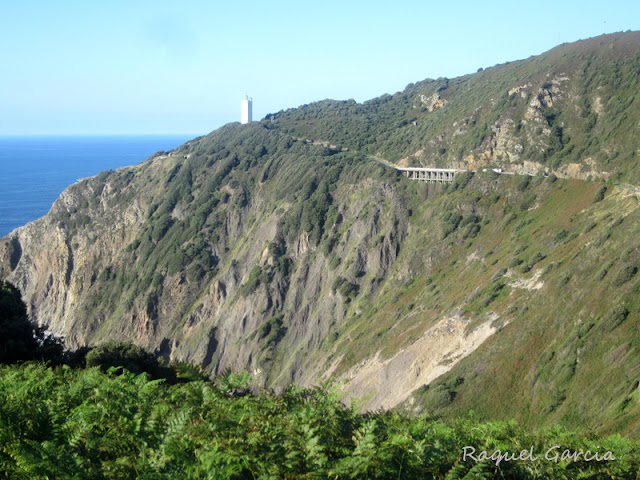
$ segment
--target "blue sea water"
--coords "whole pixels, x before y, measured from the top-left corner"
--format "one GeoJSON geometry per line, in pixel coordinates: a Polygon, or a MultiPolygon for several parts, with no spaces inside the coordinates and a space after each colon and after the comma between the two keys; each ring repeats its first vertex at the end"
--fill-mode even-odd
{"type": "Polygon", "coordinates": [[[12,230],[46,214],[62,191],[80,178],[91,176],[107,170],[140,163],[158,150],[171,150],[198,135],[143,135],[139,136],[26,136],[0,137],[0,237],[7,235],[12,230]]]}

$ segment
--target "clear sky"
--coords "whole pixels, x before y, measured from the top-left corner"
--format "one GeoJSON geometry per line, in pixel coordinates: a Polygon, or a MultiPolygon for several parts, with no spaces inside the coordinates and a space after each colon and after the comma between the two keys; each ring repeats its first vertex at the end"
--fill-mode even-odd
{"type": "Polygon", "coordinates": [[[254,98],[254,120],[269,113],[326,98],[365,100],[404,89],[407,84],[428,78],[455,77],[497,64],[540,54],[556,45],[606,33],[640,29],[640,4],[637,0],[579,1],[415,1],[327,0],[310,2],[270,0],[237,2],[216,0],[196,1],[0,0],[0,135],[43,134],[206,133],[228,122],[239,121],[241,97],[246,93],[254,98]]]}

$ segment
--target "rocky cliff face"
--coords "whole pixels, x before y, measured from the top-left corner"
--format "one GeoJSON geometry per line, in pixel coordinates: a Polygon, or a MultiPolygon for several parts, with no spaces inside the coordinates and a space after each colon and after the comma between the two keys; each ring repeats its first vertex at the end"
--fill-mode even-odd
{"type": "MultiPolygon", "coordinates": [[[[361,364],[357,362],[365,352],[352,352],[338,341],[356,342],[349,331],[376,314],[362,311],[389,302],[388,292],[437,266],[447,247],[426,241],[428,256],[417,255],[412,246],[440,234],[435,228],[427,235],[408,221],[427,199],[441,191],[442,187],[409,182],[392,170],[353,155],[302,143],[255,125],[243,128],[232,126],[139,165],[85,179],[65,190],[46,216],[11,233],[0,242],[0,275],[20,286],[33,319],[64,338],[68,347],[94,344],[109,338],[130,339],[170,361],[187,361],[204,365],[213,375],[229,368],[251,370],[258,385],[280,387],[295,381],[309,386],[337,374],[351,381],[347,391],[359,396],[379,390],[365,408],[393,407],[423,383],[446,353],[465,356],[482,342],[466,342],[462,319],[451,338],[438,334],[433,349],[457,337],[457,341],[425,359],[411,356],[427,344],[423,338],[399,355],[424,374],[409,380],[391,359],[395,385],[363,383],[361,364]],[[256,145],[267,146],[260,160],[242,166],[242,152],[255,150],[256,145]],[[225,146],[238,141],[234,153],[225,146]],[[224,157],[213,160],[219,150],[224,157]]],[[[430,318],[422,318],[419,330],[431,325],[430,318]]],[[[480,338],[495,331],[490,328],[480,338]]]]}
{"type": "Polygon", "coordinates": [[[230,368],[252,370],[259,384],[284,385],[292,381],[311,383],[318,379],[318,359],[328,356],[319,348],[336,327],[346,321],[351,298],[359,292],[371,295],[378,291],[380,282],[393,268],[403,238],[407,235],[406,192],[397,189],[396,175],[377,177],[380,168],[371,162],[344,169],[334,153],[315,146],[304,146],[255,126],[244,141],[252,147],[282,141],[286,144],[277,154],[286,156],[299,149],[310,157],[306,170],[288,163],[280,166],[297,170],[293,178],[283,179],[271,171],[263,182],[256,182],[254,174],[281,158],[269,156],[254,167],[231,169],[223,161],[239,162],[235,153],[213,163],[203,144],[211,142],[215,151],[230,137],[244,133],[236,127],[185,146],[177,152],[152,158],[143,164],[90,178],[69,187],[54,204],[48,215],[13,232],[0,243],[0,275],[20,287],[34,319],[65,339],[69,347],[96,343],[107,338],[130,339],[168,359],[202,363],[214,373],[230,368]],[[338,165],[337,175],[356,175],[353,181],[335,183],[330,191],[322,182],[323,169],[338,165]],[[304,212],[304,208],[317,208],[317,202],[304,197],[320,184],[327,201],[324,212],[304,212]],[[191,229],[196,207],[203,204],[200,229],[191,229]],[[290,197],[285,192],[297,180],[304,192],[290,197]],[[179,184],[178,172],[189,169],[190,182],[179,184]],[[323,222],[321,233],[316,223],[300,229],[299,221],[323,222]],[[183,198],[164,201],[182,188],[183,198]],[[182,254],[186,258],[177,267],[170,263],[182,254]],[[219,182],[213,187],[206,182],[218,174],[219,182]],[[138,253],[146,240],[149,252],[138,253]]]}
{"type": "MultiPolygon", "coordinates": [[[[105,309],[96,298],[109,302],[106,295],[96,295],[118,279],[117,270],[138,270],[125,253],[144,229],[149,210],[140,197],[126,202],[118,201],[137,189],[134,180],[120,191],[113,185],[125,177],[159,175],[169,167],[159,158],[142,165],[106,175],[100,196],[91,206],[81,206],[97,192],[100,177],[89,178],[65,190],[48,215],[13,232],[1,242],[1,276],[20,286],[33,318],[56,334],[64,336],[68,347],[92,344],[108,338],[130,339],[168,359],[200,363],[216,374],[228,368],[252,370],[257,384],[278,387],[293,381],[309,385],[328,378],[336,369],[344,354],[339,348],[326,348],[330,338],[361,313],[362,306],[353,307],[355,297],[367,298],[373,303],[393,271],[402,281],[414,277],[417,265],[396,260],[409,232],[406,185],[397,185],[399,178],[364,178],[351,184],[338,186],[333,195],[337,221],[325,227],[331,244],[314,242],[306,230],[285,239],[281,220],[292,207],[276,209],[260,194],[252,195],[246,207],[227,211],[221,228],[230,240],[212,246],[212,255],[220,257],[217,269],[197,281],[189,278],[188,268],[171,274],[163,270],[160,290],[147,289],[129,302],[120,300],[105,309]],[[59,219],[74,211],[89,218],[84,225],[72,225],[59,219]],[[284,251],[289,271],[277,270],[284,251]]],[[[432,359],[422,374],[407,385],[403,369],[388,373],[393,384],[362,382],[364,372],[372,372],[372,364],[364,371],[359,364],[344,374],[352,386],[346,390],[359,397],[374,388],[378,392],[366,408],[392,407],[423,383],[435,365],[432,359]]],[[[402,354],[405,364],[418,367],[425,362],[413,350],[425,348],[424,338],[402,354]]],[[[430,353],[440,359],[457,348],[440,335],[430,353]]],[[[463,341],[464,321],[456,335],[463,341]]],[[[364,169],[376,172],[377,167],[369,163],[364,169]]],[[[131,283],[118,294],[126,296],[131,283]]],[[[429,187],[419,186],[428,196],[429,187]]]]}
{"type": "Polygon", "coordinates": [[[81,203],[96,193],[90,181],[86,180],[65,190],[54,204],[48,215],[17,229],[4,239],[0,247],[0,254],[3,260],[0,270],[0,275],[11,280],[21,289],[29,307],[31,316],[41,325],[48,325],[54,333],[67,337],[70,346],[82,344],[85,332],[94,323],[79,319],[82,314],[77,310],[101,266],[119,255],[122,248],[132,240],[143,217],[143,212],[139,207],[137,200],[125,209],[114,211],[108,207],[110,188],[108,184],[95,200],[94,208],[83,208],[86,235],[71,233],[58,219],[62,215],[66,215],[81,208],[81,203]]]}

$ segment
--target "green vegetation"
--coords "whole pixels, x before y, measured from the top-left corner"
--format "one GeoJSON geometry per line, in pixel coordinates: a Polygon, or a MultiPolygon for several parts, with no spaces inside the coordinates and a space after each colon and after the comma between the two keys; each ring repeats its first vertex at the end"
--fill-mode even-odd
{"type": "Polygon", "coordinates": [[[471,416],[447,423],[428,417],[415,417],[394,413],[373,413],[362,415],[340,403],[335,389],[291,387],[278,396],[267,392],[254,396],[245,391],[249,375],[223,374],[215,384],[200,380],[172,385],[141,375],[112,368],[106,373],[97,368],[81,369],[30,364],[19,366],[0,366],[0,470],[5,478],[43,479],[48,478],[120,479],[132,478],[237,479],[272,478],[435,479],[478,478],[557,479],[572,478],[633,479],[640,465],[640,443],[617,436],[597,437],[572,433],[557,427],[533,432],[512,422],[481,423],[471,416]],[[476,459],[481,451],[517,454],[532,449],[536,461],[488,460],[477,462],[468,457],[463,463],[463,447],[474,447],[476,459]],[[598,453],[601,460],[609,451],[616,460],[585,461],[584,452],[598,453]],[[583,453],[577,460],[553,460],[565,451],[583,453]]]}
{"type": "Polygon", "coordinates": [[[349,281],[343,277],[337,277],[332,286],[332,290],[334,293],[338,292],[344,297],[346,301],[349,301],[358,294],[359,286],[356,284],[349,281]]]}
{"type": "Polygon", "coordinates": [[[603,185],[599,188],[594,197],[593,202],[595,203],[599,202],[603,200],[606,192],[607,191],[607,187],[603,185]]]}
{"type": "Polygon", "coordinates": [[[85,364],[87,368],[96,367],[100,367],[103,372],[113,371],[112,368],[122,367],[134,374],[147,373],[151,379],[157,379],[161,378],[175,382],[175,372],[171,369],[162,365],[155,356],[145,351],[144,349],[129,342],[115,341],[108,341],[88,351],[85,357],[85,364]]]}
{"type": "Polygon", "coordinates": [[[495,66],[473,74],[453,79],[429,79],[409,85],[402,91],[363,102],[326,100],[268,115],[263,123],[299,138],[324,141],[395,162],[405,158],[410,166],[468,167],[499,166],[512,169],[513,163],[534,162],[543,170],[557,170],[576,163],[585,171],[612,172],[612,178],[639,184],[640,173],[636,154],[640,145],[634,127],[640,119],[640,106],[636,98],[640,75],[639,32],[628,32],[599,37],[559,46],[539,56],[495,66]],[[495,149],[504,138],[508,138],[510,146],[495,149]]]}
{"type": "MultiPolygon", "coordinates": [[[[431,186],[407,180],[396,172],[351,152],[339,152],[294,140],[258,124],[242,127],[231,125],[182,147],[184,154],[164,165],[151,160],[136,169],[130,186],[143,182],[145,169],[160,168],[167,172],[144,181],[149,209],[135,238],[119,257],[105,257],[80,300],[86,317],[100,319],[90,341],[103,342],[131,311],[148,318],[150,331],[171,325],[178,336],[188,327],[202,297],[216,289],[227,297],[222,322],[240,304],[257,304],[255,316],[233,320],[243,327],[225,348],[246,344],[269,386],[286,386],[294,371],[322,362],[337,362],[336,375],[381,352],[384,359],[391,357],[445,317],[462,312],[471,329],[497,316],[499,331],[469,357],[452,366],[442,379],[465,378],[456,395],[433,412],[451,419],[473,408],[485,419],[515,418],[526,426],[562,424],[568,427],[614,431],[618,424],[631,434],[640,426],[640,411],[632,400],[636,355],[623,355],[626,370],[600,360],[624,343],[631,353],[640,340],[634,328],[639,314],[636,246],[627,242],[640,234],[635,198],[610,185],[601,201],[592,202],[603,186],[597,182],[474,173],[459,174],[450,186],[431,186]],[[575,322],[598,325],[580,337],[580,360],[570,377],[553,374],[561,366],[558,354],[545,363],[537,360],[547,348],[558,349],[575,322]],[[618,303],[626,308],[625,320],[604,320],[618,303]],[[313,279],[315,262],[325,270],[323,283],[313,279]],[[510,381],[494,385],[494,371],[501,371],[510,381]],[[275,226],[273,236],[262,237],[266,223],[275,226]],[[596,390],[589,388],[596,377],[603,384],[596,390]],[[477,370],[476,364],[492,365],[491,370],[477,370]],[[227,282],[236,277],[235,291],[227,282]],[[167,292],[178,292],[180,302],[167,292]],[[304,330],[309,323],[318,330],[304,330]]],[[[101,181],[118,183],[121,170],[105,176],[101,181]]],[[[197,335],[211,335],[212,351],[220,339],[206,329],[197,335]]],[[[196,348],[198,336],[183,348],[196,348]]],[[[218,352],[205,364],[216,365],[218,352]]]]}
{"type": "Polygon", "coordinates": [[[19,290],[9,282],[2,280],[0,284],[0,363],[12,363],[20,361],[37,359],[57,361],[62,355],[62,343],[51,335],[45,334],[45,329],[33,324],[28,317],[26,308],[19,290]]]}
{"type": "MultiPolygon", "coordinates": [[[[481,474],[487,478],[564,478],[569,471],[573,478],[633,478],[640,465],[639,442],[618,437],[595,437],[555,428],[533,432],[512,422],[481,423],[471,415],[448,423],[429,417],[387,412],[358,414],[353,404],[349,409],[340,402],[336,387],[330,388],[328,383],[310,390],[291,386],[278,396],[264,390],[257,396],[247,390],[252,377],[246,372],[237,375],[228,370],[211,384],[197,367],[184,364],[163,367],[153,356],[131,343],[110,341],[95,348],[61,354],[56,368],[37,362],[15,365],[0,365],[0,468],[3,478],[43,478],[123,479],[132,478],[292,478],[417,478],[452,479],[481,474]],[[513,459],[526,449],[537,460],[513,459]],[[478,459],[484,450],[490,458],[478,459]]],[[[16,288],[4,282],[0,291],[0,319],[24,318],[25,307],[16,288]]],[[[428,390],[430,406],[437,408],[449,405],[463,379],[458,379],[451,385],[439,384],[428,390]]],[[[267,344],[277,343],[286,330],[279,315],[266,320],[256,333],[267,344]]],[[[18,353],[30,359],[41,347],[35,342],[29,345],[15,343],[4,347],[3,363],[13,361],[18,353]]],[[[617,309],[608,316],[608,323],[624,321],[629,311],[617,309]]]]}
{"type": "MultiPolygon", "coordinates": [[[[0,436],[0,463],[17,477],[45,477],[45,465],[58,465],[60,477],[90,470],[96,477],[157,478],[223,476],[241,478],[446,478],[488,476],[511,478],[624,478],[637,474],[635,438],[639,438],[640,306],[640,203],[631,183],[639,184],[637,84],[639,76],[638,33],[563,45],[542,56],[489,68],[463,78],[427,80],[365,103],[325,101],[278,113],[246,126],[231,124],[169,152],[161,152],[138,166],[105,173],[72,185],[36,231],[55,234],[55,264],[38,263],[37,238],[0,240],[0,275],[20,283],[41,282],[29,302],[39,316],[57,311],[62,318],[46,318],[98,348],[61,354],[61,345],[30,324],[15,288],[1,284],[0,328],[11,333],[0,340],[2,362],[45,360],[50,364],[3,367],[0,393],[0,436]],[[351,376],[359,366],[403,360],[399,374],[409,378],[413,395],[393,413],[358,415],[355,408],[342,408],[332,390],[290,388],[282,395],[250,396],[231,374],[211,385],[197,366],[168,366],[132,344],[103,340],[135,337],[164,358],[196,358],[211,376],[234,364],[251,370],[258,385],[284,389],[295,379],[309,386],[320,372],[351,376]],[[621,460],[608,464],[578,462],[560,466],[546,463],[464,464],[459,461],[464,442],[491,450],[565,445],[576,450],[611,445],[621,460]],[[370,157],[416,165],[458,166],[477,170],[458,174],[449,186],[410,181],[370,157]],[[435,338],[424,350],[433,356],[418,364],[408,348],[435,338]],[[538,175],[500,175],[490,168],[507,166],[538,175]],[[444,339],[458,350],[444,355],[436,341],[444,339]],[[441,377],[422,382],[435,365],[441,377]],[[37,421],[30,420],[21,405],[35,409],[37,421]],[[404,407],[419,417],[401,415],[404,407]],[[597,435],[567,433],[563,428],[597,435]]],[[[362,403],[375,397],[377,384],[360,388],[362,403]]]]}
{"type": "MultiPolygon", "coordinates": [[[[455,249],[452,254],[465,259],[472,252],[483,252],[484,265],[460,262],[442,269],[422,291],[427,293],[433,284],[448,294],[442,298],[443,304],[466,305],[469,314],[494,313],[508,323],[491,341],[415,396],[423,410],[453,418],[471,408],[490,418],[498,418],[506,412],[530,425],[555,422],[576,426],[592,423],[604,431],[637,431],[639,414],[635,378],[619,371],[620,364],[640,366],[635,353],[640,338],[636,333],[638,318],[637,246],[628,247],[628,239],[637,237],[640,225],[628,223],[633,215],[620,216],[620,212],[636,211],[637,202],[614,190],[621,200],[600,200],[596,206],[591,201],[599,186],[557,180],[550,191],[544,183],[535,188],[541,203],[533,211],[523,212],[517,208],[518,198],[512,192],[521,190],[522,181],[514,180],[515,190],[502,190],[504,199],[493,205],[481,201],[473,203],[476,214],[491,220],[482,229],[473,246],[455,249]],[[474,278],[466,288],[460,285],[464,275],[474,278]],[[484,365],[492,365],[493,374],[483,374],[484,365]],[[467,291],[464,301],[454,291],[467,291]]],[[[439,204],[466,205],[460,197],[447,199],[443,196],[439,204]]],[[[477,181],[467,188],[483,190],[485,185],[477,181]]]]}
{"type": "Polygon", "coordinates": [[[34,327],[28,319],[26,307],[22,300],[21,295],[17,288],[5,280],[0,283],[0,329],[3,333],[0,342],[0,362],[6,363],[29,359],[33,358],[33,353],[37,348],[37,341],[33,334],[34,327]]]}
{"type": "MultiPolygon", "coordinates": [[[[209,369],[225,360],[219,354],[241,347],[252,352],[252,365],[264,371],[264,385],[285,387],[295,373],[324,361],[326,368],[334,362],[337,376],[378,353],[388,359],[444,318],[462,313],[470,330],[497,317],[498,332],[470,356],[455,363],[442,379],[465,378],[450,401],[432,412],[450,419],[473,408],[485,419],[515,418],[525,426],[562,424],[568,427],[614,431],[618,424],[632,434],[640,424],[640,411],[634,402],[636,355],[623,355],[625,369],[600,360],[624,343],[632,353],[640,340],[634,328],[639,314],[636,245],[629,245],[628,238],[638,238],[637,201],[613,185],[599,202],[592,202],[603,185],[596,182],[476,173],[459,174],[450,186],[427,185],[405,179],[396,172],[352,152],[341,152],[295,140],[262,124],[244,126],[230,125],[180,148],[180,152],[160,162],[152,158],[134,169],[133,177],[120,170],[88,181],[86,191],[96,190],[92,182],[123,183],[120,190],[112,189],[114,209],[130,207],[116,202],[133,188],[143,191],[139,203],[148,203],[135,237],[120,254],[96,258],[98,265],[79,300],[84,318],[97,319],[89,338],[95,344],[108,339],[131,314],[145,318],[145,326],[126,321],[127,329],[145,328],[149,335],[182,335],[197,321],[203,298],[225,304],[216,322],[234,321],[233,334],[223,348],[211,322],[182,342],[180,356],[204,350],[201,337],[210,336],[209,369]],[[554,375],[562,365],[558,354],[545,363],[537,360],[547,349],[559,350],[575,322],[598,325],[581,336],[571,377],[554,375]],[[604,319],[619,304],[627,310],[623,321],[604,319]],[[511,380],[494,386],[497,370],[511,380]],[[596,390],[589,388],[596,377],[603,384],[596,390]],[[492,366],[478,371],[477,364],[492,366]]],[[[83,183],[71,187],[81,197],[83,183]]],[[[93,236],[94,229],[76,232],[93,236]]]]}

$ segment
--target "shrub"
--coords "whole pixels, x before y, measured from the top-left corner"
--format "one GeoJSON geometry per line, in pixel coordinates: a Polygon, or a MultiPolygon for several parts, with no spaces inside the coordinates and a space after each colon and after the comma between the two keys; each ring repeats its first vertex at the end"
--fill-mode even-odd
{"type": "Polygon", "coordinates": [[[600,281],[607,275],[610,269],[613,265],[613,263],[609,263],[600,269],[597,274],[596,277],[597,280],[600,281]]]}
{"type": "Polygon", "coordinates": [[[521,273],[526,273],[530,271],[538,262],[542,261],[545,257],[545,255],[544,255],[539,252],[534,255],[531,258],[523,267],[521,271],[523,272],[521,273]]]}
{"type": "Polygon", "coordinates": [[[526,190],[529,185],[531,181],[531,177],[527,175],[521,177],[516,186],[517,190],[522,191],[526,190]]]}
{"type": "Polygon", "coordinates": [[[359,286],[350,282],[346,279],[342,277],[337,277],[332,286],[332,290],[334,293],[339,292],[348,302],[353,297],[357,296],[359,290],[359,286]]]}
{"type": "Polygon", "coordinates": [[[621,225],[624,221],[624,217],[620,217],[618,218],[612,222],[611,227],[612,228],[621,225]]]}
{"type": "Polygon", "coordinates": [[[534,193],[532,193],[523,199],[520,205],[520,210],[522,211],[526,211],[530,209],[534,204],[537,197],[534,193]]]}
{"type": "Polygon", "coordinates": [[[465,172],[454,176],[454,180],[451,185],[450,189],[451,191],[460,190],[464,189],[469,183],[473,177],[474,173],[470,171],[465,172]]]}
{"type": "Polygon", "coordinates": [[[597,248],[601,247],[610,237],[611,234],[608,230],[607,232],[603,232],[599,234],[596,238],[593,243],[593,246],[597,248]]]}
{"type": "Polygon", "coordinates": [[[523,263],[523,260],[522,260],[518,258],[514,258],[509,264],[508,267],[510,268],[514,268],[518,266],[523,263]]]}
{"type": "Polygon", "coordinates": [[[453,392],[445,385],[440,384],[428,389],[424,398],[424,405],[427,411],[433,411],[441,409],[451,404],[455,396],[455,392],[453,392]]]}
{"type": "Polygon", "coordinates": [[[621,305],[616,305],[612,310],[607,313],[603,319],[602,324],[605,331],[611,331],[617,327],[625,321],[629,314],[629,310],[625,306],[621,305]]]}
{"type": "Polygon", "coordinates": [[[559,231],[558,231],[554,237],[554,241],[555,243],[559,243],[566,239],[568,237],[569,233],[567,230],[563,229],[559,231]]]}
{"type": "Polygon", "coordinates": [[[288,276],[292,266],[293,262],[290,258],[286,257],[282,257],[278,258],[276,266],[278,271],[283,278],[288,276]]]}
{"type": "Polygon", "coordinates": [[[468,238],[475,238],[480,230],[480,226],[478,224],[472,223],[467,226],[462,235],[462,239],[465,240],[468,238]]]}
{"type": "Polygon", "coordinates": [[[592,221],[585,227],[584,232],[585,234],[589,232],[594,229],[597,225],[598,224],[594,221],[592,221]]]}
{"type": "Polygon", "coordinates": [[[258,340],[264,340],[265,346],[277,345],[287,332],[287,327],[283,325],[284,314],[281,314],[265,320],[258,329],[258,340]]]}
{"type": "Polygon", "coordinates": [[[261,283],[262,269],[258,266],[254,266],[250,273],[249,278],[246,283],[242,286],[240,291],[242,295],[246,296],[254,292],[261,283]]]}
{"type": "Polygon", "coordinates": [[[506,285],[504,278],[499,278],[491,284],[484,298],[481,303],[481,308],[485,308],[489,306],[500,294],[506,285]]]}
{"type": "Polygon", "coordinates": [[[571,278],[571,276],[569,275],[565,275],[558,280],[557,284],[557,288],[562,288],[567,285],[571,278]]]}
{"type": "Polygon", "coordinates": [[[203,267],[199,264],[193,264],[188,268],[187,273],[187,277],[189,281],[193,283],[198,282],[203,279],[206,273],[203,267]]]}
{"type": "Polygon", "coordinates": [[[633,278],[636,274],[638,270],[635,265],[627,265],[620,270],[614,281],[614,286],[620,286],[626,283],[633,278]]]}
{"type": "Polygon", "coordinates": [[[447,213],[443,218],[442,238],[445,238],[456,230],[461,222],[463,217],[459,214],[455,214],[447,213]]]}
{"type": "Polygon", "coordinates": [[[28,317],[26,306],[23,301],[19,289],[9,282],[0,280],[0,363],[12,363],[20,361],[37,359],[59,364],[62,360],[63,347],[61,341],[50,335],[45,335],[45,328],[41,328],[33,324],[28,317]]]}
{"type": "Polygon", "coordinates": [[[3,280],[0,284],[0,330],[2,334],[0,338],[0,363],[10,363],[21,360],[27,360],[33,358],[37,349],[37,343],[33,333],[35,327],[31,323],[27,315],[27,311],[26,306],[22,300],[20,292],[14,285],[3,280]]]}
{"type": "Polygon", "coordinates": [[[495,272],[491,279],[491,282],[493,282],[504,276],[507,272],[507,270],[506,268],[502,268],[495,272]]]}
{"type": "Polygon", "coordinates": [[[143,348],[126,341],[108,341],[96,347],[86,354],[86,367],[100,367],[102,371],[107,372],[113,367],[121,367],[135,374],[148,373],[153,379],[164,378],[168,378],[173,379],[175,376],[172,370],[162,365],[154,355],[144,350],[143,348]]]}
{"type": "Polygon", "coordinates": [[[607,187],[603,184],[596,192],[593,199],[593,203],[597,203],[603,200],[606,192],[607,191],[607,187]]]}
{"type": "MultiPolygon", "coordinates": [[[[398,411],[361,413],[340,403],[338,387],[328,389],[328,383],[308,390],[292,385],[280,394],[246,395],[252,374],[227,370],[213,384],[203,381],[200,369],[176,367],[195,381],[181,385],[168,385],[127,374],[114,377],[92,370],[61,369],[57,372],[39,365],[4,368],[0,380],[3,443],[1,447],[3,478],[235,478],[349,478],[358,479],[493,478],[528,479],[601,478],[634,479],[638,470],[638,441],[629,437],[575,434],[558,425],[536,431],[509,420],[480,423],[475,415],[460,416],[448,423],[425,415],[408,415],[398,411]],[[537,461],[535,467],[528,461],[461,461],[462,449],[472,445],[475,453],[503,448],[524,449],[559,445],[571,451],[613,451],[617,461],[537,461]]],[[[419,389],[428,411],[448,407],[456,397],[456,390],[464,379],[460,377],[419,389]]],[[[561,404],[565,393],[551,387],[550,400],[561,404]]]]}

